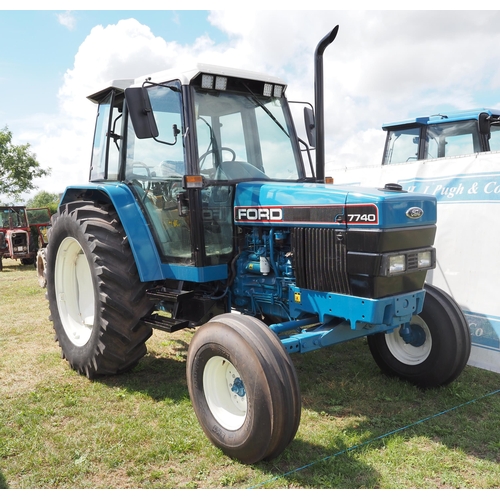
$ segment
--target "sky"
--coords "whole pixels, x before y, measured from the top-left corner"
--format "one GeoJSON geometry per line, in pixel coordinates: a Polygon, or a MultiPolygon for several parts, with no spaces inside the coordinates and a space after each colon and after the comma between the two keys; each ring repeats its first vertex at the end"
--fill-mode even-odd
{"type": "MultiPolygon", "coordinates": [[[[234,8],[234,3],[203,2],[204,10],[195,2],[175,3],[185,10],[163,10],[169,2],[147,1],[147,10],[127,10],[140,2],[43,1],[43,10],[31,10],[32,2],[17,1],[15,10],[11,10],[9,1],[0,0],[0,128],[7,126],[12,133],[15,145],[29,143],[42,167],[51,169],[51,175],[36,180],[37,189],[25,194],[25,200],[42,190],[60,194],[68,185],[87,183],[96,108],[86,97],[104,87],[111,79],[130,78],[173,67],[189,68],[196,61],[258,71],[278,76],[288,82],[287,96],[289,100],[314,102],[314,51],[317,44],[334,26],[339,25],[338,37],[324,53],[326,154],[326,173],[335,168],[381,163],[385,135],[381,128],[383,123],[452,110],[482,107],[500,108],[500,11],[474,10],[393,10],[392,2],[370,4],[373,10],[363,10],[352,3],[353,10],[321,10],[315,7],[315,0],[307,3],[311,10],[269,10],[265,2],[252,2],[252,9],[234,8]]],[[[2,195],[1,202],[12,201],[2,195]]]]}

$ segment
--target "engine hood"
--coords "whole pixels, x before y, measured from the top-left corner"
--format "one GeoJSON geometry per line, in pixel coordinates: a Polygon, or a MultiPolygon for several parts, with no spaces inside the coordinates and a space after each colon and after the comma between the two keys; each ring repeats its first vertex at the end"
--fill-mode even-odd
{"type": "Polygon", "coordinates": [[[435,196],[383,189],[345,186],[337,186],[330,184],[306,184],[251,181],[238,184],[236,188],[234,210],[234,219],[236,225],[259,225],[315,227],[369,227],[374,229],[421,226],[436,223],[437,207],[435,196]]]}

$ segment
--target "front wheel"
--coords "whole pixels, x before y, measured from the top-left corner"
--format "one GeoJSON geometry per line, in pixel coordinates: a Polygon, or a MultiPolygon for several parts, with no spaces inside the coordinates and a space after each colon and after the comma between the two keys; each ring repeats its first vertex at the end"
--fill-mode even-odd
{"type": "Polygon", "coordinates": [[[425,284],[426,294],[422,312],[418,315],[413,317],[410,326],[410,331],[405,335],[401,335],[399,328],[388,334],[382,333],[368,336],[368,342],[370,350],[374,359],[384,373],[407,380],[419,386],[427,388],[445,385],[456,379],[465,367],[469,358],[471,347],[470,331],[466,320],[461,310],[454,300],[442,290],[431,285],[425,284]]]}
{"type": "Polygon", "coordinates": [[[200,424],[208,438],[228,455],[248,464],[276,457],[282,452],[294,437],[299,425],[301,408],[300,393],[296,372],[289,355],[277,336],[262,322],[252,317],[229,314],[218,316],[199,328],[190,344],[187,361],[187,382],[192,403],[200,424]]]}

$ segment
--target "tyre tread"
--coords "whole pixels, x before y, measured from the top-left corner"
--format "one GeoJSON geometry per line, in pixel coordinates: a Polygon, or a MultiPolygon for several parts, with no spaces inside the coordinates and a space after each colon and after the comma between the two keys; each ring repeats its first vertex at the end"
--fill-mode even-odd
{"type": "Polygon", "coordinates": [[[85,360],[64,351],[64,330],[60,322],[54,295],[52,269],[48,265],[47,274],[49,288],[47,296],[53,299],[48,301],[56,337],[65,357],[73,369],[91,379],[104,375],[111,375],[124,372],[137,364],[147,351],[145,342],[152,334],[152,328],[139,320],[151,311],[151,303],[146,295],[147,284],[140,281],[134,259],[122,226],[112,206],[95,204],[87,201],[78,201],[62,205],[52,219],[52,226],[49,233],[49,244],[47,248],[47,262],[55,262],[55,255],[51,256],[50,238],[53,233],[59,231],[58,225],[69,218],[78,223],[90,251],[89,262],[97,277],[97,288],[98,308],[100,312],[98,340],[85,360]]]}

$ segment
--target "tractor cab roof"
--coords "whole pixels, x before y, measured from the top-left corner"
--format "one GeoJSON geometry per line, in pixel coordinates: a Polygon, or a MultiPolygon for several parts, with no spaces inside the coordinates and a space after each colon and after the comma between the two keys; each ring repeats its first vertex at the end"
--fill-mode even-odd
{"type": "Polygon", "coordinates": [[[161,83],[174,80],[179,80],[182,85],[187,85],[200,74],[204,73],[213,75],[240,78],[259,81],[286,86],[285,82],[279,78],[269,75],[252,71],[202,63],[197,63],[195,67],[187,70],[180,70],[177,68],[172,68],[159,72],[131,79],[117,79],[110,82],[102,89],[88,96],[88,99],[95,103],[99,103],[112,89],[123,90],[129,87],[139,87],[143,85],[145,81],[150,81],[153,83],[161,83]]]}
{"type": "Polygon", "coordinates": [[[478,108],[476,109],[455,111],[444,113],[440,113],[428,116],[412,118],[401,121],[384,124],[382,126],[383,130],[389,130],[401,128],[408,128],[408,126],[422,126],[440,123],[453,122],[468,120],[477,120],[482,113],[486,113],[490,116],[500,116],[500,110],[485,108],[478,108]]]}

